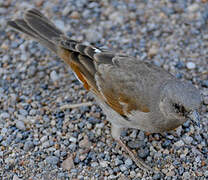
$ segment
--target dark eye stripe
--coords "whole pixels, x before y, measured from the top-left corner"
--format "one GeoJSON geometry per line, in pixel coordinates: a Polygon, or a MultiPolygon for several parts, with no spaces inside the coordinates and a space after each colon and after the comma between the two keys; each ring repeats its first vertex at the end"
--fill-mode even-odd
{"type": "Polygon", "coordinates": [[[183,115],[186,111],[186,110],[183,105],[181,105],[174,103],[173,106],[175,108],[178,114],[179,113],[183,113],[183,115]]]}

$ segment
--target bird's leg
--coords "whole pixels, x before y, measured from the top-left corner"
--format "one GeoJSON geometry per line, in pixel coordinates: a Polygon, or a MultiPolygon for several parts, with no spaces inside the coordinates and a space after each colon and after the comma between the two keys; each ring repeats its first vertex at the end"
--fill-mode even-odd
{"type": "Polygon", "coordinates": [[[138,167],[144,170],[154,171],[153,170],[153,169],[148,166],[144,161],[144,160],[135,155],[122,141],[120,138],[120,136],[122,128],[116,127],[116,126],[112,124],[111,132],[114,139],[116,140],[120,147],[122,147],[124,150],[129,156],[136,164],[138,167]]]}

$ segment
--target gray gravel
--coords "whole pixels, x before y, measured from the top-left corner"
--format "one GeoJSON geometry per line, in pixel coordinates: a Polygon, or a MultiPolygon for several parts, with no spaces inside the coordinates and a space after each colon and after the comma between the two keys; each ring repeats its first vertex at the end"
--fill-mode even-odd
{"type": "Polygon", "coordinates": [[[204,0],[160,0],[138,1],[134,0],[122,1],[97,1],[79,0],[47,1],[41,0],[35,1],[0,0],[0,118],[0,176],[4,179],[78,179],[82,180],[89,179],[168,179],[204,179],[208,178],[208,66],[207,56],[208,52],[208,2],[204,0]],[[188,121],[174,131],[162,134],[151,134],[137,130],[125,130],[122,134],[123,139],[140,157],[145,159],[146,163],[160,170],[160,173],[147,173],[136,167],[132,160],[128,159],[116,145],[110,134],[110,126],[100,108],[96,104],[74,108],[62,108],[67,105],[89,102],[95,102],[82,87],[67,67],[54,55],[37,43],[26,39],[21,35],[8,28],[6,24],[7,19],[21,16],[23,11],[32,7],[38,8],[54,21],[56,25],[63,29],[71,38],[105,48],[137,57],[141,60],[150,62],[162,67],[170,72],[180,79],[185,79],[191,82],[199,88],[203,97],[203,104],[199,112],[201,117],[200,127],[196,127],[192,122],[188,121]]]}

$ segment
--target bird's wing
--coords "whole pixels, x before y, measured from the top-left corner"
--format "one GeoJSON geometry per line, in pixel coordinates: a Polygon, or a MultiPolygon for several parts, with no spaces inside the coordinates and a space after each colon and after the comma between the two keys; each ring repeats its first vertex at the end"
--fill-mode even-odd
{"type": "Polygon", "coordinates": [[[144,112],[149,112],[149,108],[143,97],[139,95],[137,87],[138,83],[138,73],[133,72],[128,70],[131,66],[137,65],[135,58],[130,57],[121,55],[117,55],[111,52],[104,52],[96,47],[90,46],[86,46],[82,44],[71,41],[62,37],[62,40],[59,41],[63,52],[60,53],[62,58],[69,61],[68,63],[76,74],[78,78],[82,81],[86,89],[91,90],[107,104],[113,109],[120,114],[124,116],[131,112],[133,110],[144,112]],[[70,54],[65,50],[69,50],[70,54]]]}

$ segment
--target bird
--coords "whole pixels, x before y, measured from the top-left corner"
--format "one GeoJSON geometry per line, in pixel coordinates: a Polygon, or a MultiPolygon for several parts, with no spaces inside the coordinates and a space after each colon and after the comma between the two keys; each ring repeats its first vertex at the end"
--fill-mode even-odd
{"type": "Polygon", "coordinates": [[[39,42],[60,57],[71,69],[80,82],[83,84],[84,88],[90,92],[102,109],[105,114],[107,119],[111,124],[111,134],[114,139],[123,149],[140,169],[150,171],[154,170],[150,166],[146,164],[144,160],[135,154],[121,139],[121,133],[123,129],[128,128],[138,129],[150,133],[160,133],[172,130],[183,124],[188,118],[193,117],[193,121],[200,122],[199,115],[197,111],[200,107],[201,103],[201,97],[199,89],[189,82],[180,80],[162,68],[150,63],[126,54],[120,54],[111,50],[106,50],[90,45],[86,45],[81,42],[74,40],[69,37],[42,13],[38,9],[32,8],[24,12],[23,18],[18,18],[8,21],[8,25],[14,29],[27,35],[34,40],[39,42]]]}

